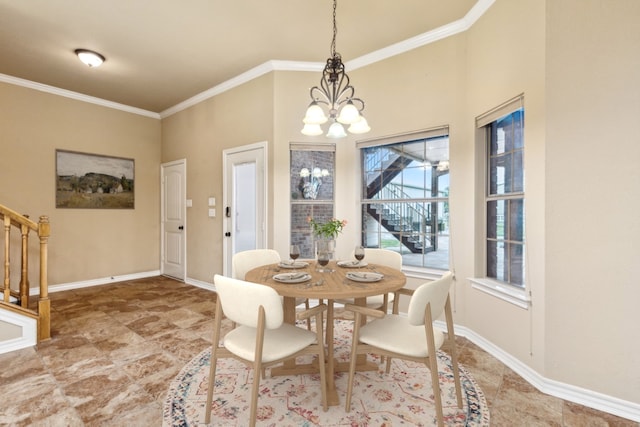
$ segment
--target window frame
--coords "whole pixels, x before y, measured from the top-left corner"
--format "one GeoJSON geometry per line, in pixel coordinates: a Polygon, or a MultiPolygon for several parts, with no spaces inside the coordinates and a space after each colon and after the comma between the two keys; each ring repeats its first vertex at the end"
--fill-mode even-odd
{"type": "MultiPolygon", "coordinates": [[[[526,218],[524,220],[522,240],[524,269],[523,274],[523,287],[492,278],[487,276],[487,260],[488,256],[487,245],[488,239],[487,206],[490,201],[503,200],[522,199],[526,209],[526,200],[524,182],[526,171],[523,161],[523,186],[522,191],[511,192],[498,196],[490,194],[490,184],[489,180],[491,131],[491,124],[499,119],[520,109],[524,110],[524,94],[520,94],[476,118],[476,147],[477,165],[482,174],[482,178],[478,180],[477,189],[478,193],[477,216],[477,227],[483,231],[476,235],[476,248],[477,252],[476,267],[476,272],[481,277],[473,277],[469,279],[472,287],[527,310],[531,304],[531,296],[527,279],[528,273],[526,259],[527,248],[526,231],[526,218]]],[[[523,155],[526,150],[523,145],[523,155]]],[[[524,138],[524,125],[523,127],[523,140],[524,138]]]]}
{"type": "MultiPolygon", "coordinates": [[[[310,225],[295,227],[294,213],[295,207],[309,209],[308,216],[314,217],[314,212],[318,209],[321,211],[330,207],[331,215],[324,215],[324,219],[329,219],[335,215],[335,184],[336,162],[336,143],[304,143],[290,142],[289,146],[290,166],[290,195],[289,199],[290,215],[289,221],[290,227],[290,234],[289,238],[290,244],[297,244],[300,248],[301,258],[307,258],[311,259],[315,258],[314,248],[315,244],[315,237],[312,232],[310,225]],[[304,152],[331,153],[332,157],[332,161],[331,166],[327,168],[330,175],[326,178],[322,178],[325,182],[321,184],[323,188],[330,187],[330,197],[322,197],[322,191],[318,194],[320,198],[308,198],[304,197],[301,189],[294,182],[303,177],[300,174],[299,166],[303,166],[309,169],[313,169],[315,165],[313,161],[307,162],[303,165],[299,165],[293,161],[293,152],[304,152]],[[300,193],[299,197],[293,198],[294,193],[300,193]]],[[[309,179],[313,176],[305,176],[304,179],[309,179]]],[[[313,175],[313,170],[308,171],[313,175]]]]}
{"type": "MultiPolygon", "coordinates": [[[[440,126],[413,132],[360,141],[356,142],[356,147],[359,151],[359,171],[360,191],[359,212],[361,243],[364,243],[365,225],[363,222],[363,207],[368,204],[383,203],[395,203],[399,202],[414,203],[442,203],[450,209],[450,198],[448,192],[446,197],[437,196],[433,197],[421,197],[406,199],[369,199],[365,198],[365,189],[366,171],[363,170],[364,158],[364,149],[374,147],[379,147],[402,143],[408,144],[422,140],[445,137],[449,139],[447,143],[447,156],[446,161],[449,162],[450,158],[449,152],[450,148],[450,134],[448,125],[440,126]]],[[[452,260],[451,253],[451,245],[449,242],[449,248],[447,254],[447,264],[446,268],[440,268],[424,265],[422,266],[403,264],[403,270],[408,277],[425,278],[436,278],[441,276],[443,271],[450,269],[452,260]]],[[[449,227],[447,234],[451,240],[451,231],[449,227]]],[[[436,238],[438,238],[438,228],[435,231],[436,238]]],[[[427,255],[423,252],[422,257],[427,255]]],[[[449,179],[449,190],[450,188],[450,177],[449,179]]],[[[446,208],[442,211],[446,212],[446,208]]]]}

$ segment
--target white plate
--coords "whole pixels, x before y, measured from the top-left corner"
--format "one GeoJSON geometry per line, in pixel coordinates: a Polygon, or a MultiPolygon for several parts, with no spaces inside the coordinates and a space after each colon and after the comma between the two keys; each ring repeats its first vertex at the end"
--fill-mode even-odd
{"type": "Polygon", "coordinates": [[[346,277],[351,280],[361,282],[375,282],[381,280],[384,276],[383,274],[372,272],[351,272],[346,274],[346,277]]]}
{"type": "Polygon", "coordinates": [[[346,268],[354,268],[363,267],[368,265],[367,262],[360,262],[359,264],[357,260],[353,261],[348,261],[344,260],[346,261],[338,261],[337,264],[338,266],[346,268]]]}
{"type": "Polygon", "coordinates": [[[284,283],[300,283],[311,279],[311,275],[307,273],[282,273],[273,276],[273,279],[279,282],[284,283]]]}
{"type": "Polygon", "coordinates": [[[307,262],[297,261],[295,263],[283,262],[282,262],[277,265],[281,268],[290,269],[295,269],[304,268],[308,266],[309,265],[307,262]]]}

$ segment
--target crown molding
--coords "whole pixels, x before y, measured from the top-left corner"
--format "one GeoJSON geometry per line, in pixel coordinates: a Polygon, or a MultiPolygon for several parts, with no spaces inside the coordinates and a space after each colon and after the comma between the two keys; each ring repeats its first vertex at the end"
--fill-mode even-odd
{"type": "MultiPolygon", "coordinates": [[[[94,97],[6,75],[0,73],[0,81],[82,101],[157,119],[163,119],[197,104],[203,101],[239,86],[272,71],[288,71],[321,72],[324,67],[325,63],[270,60],[220,84],[202,92],[159,113],[149,111],[94,97]]],[[[347,69],[352,70],[372,64],[454,35],[468,30],[493,4],[496,0],[478,0],[463,18],[403,41],[359,57],[345,63],[347,69]]]]}
{"type": "MultiPolygon", "coordinates": [[[[478,0],[463,18],[403,41],[359,57],[345,63],[345,69],[352,70],[363,67],[409,51],[468,30],[491,6],[496,0],[478,0]]],[[[161,118],[167,117],[223,92],[245,83],[266,73],[273,71],[300,71],[319,72],[323,70],[325,63],[272,60],[264,63],[238,76],[184,101],[160,113],[161,118]]]]}
{"type": "Polygon", "coordinates": [[[406,40],[397,43],[362,56],[345,63],[345,69],[352,70],[366,66],[429,44],[468,30],[493,4],[496,0],[478,0],[477,2],[463,18],[406,40]]]}
{"type": "Polygon", "coordinates": [[[85,102],[123,111],[148,117],[160,120],[161,116],[157,113],[126,105],[79,93],[32,81],[11,76],[10,75],[0,74],[0,82],[7,83],[32,89],[85,102]]]}

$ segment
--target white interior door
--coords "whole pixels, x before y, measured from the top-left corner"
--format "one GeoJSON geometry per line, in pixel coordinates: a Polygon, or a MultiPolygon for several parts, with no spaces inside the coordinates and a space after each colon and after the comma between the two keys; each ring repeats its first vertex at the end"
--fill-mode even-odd
{"type": "Polygon", "coordinates": [[[169,276],[184,281],[186,277],[186,160],[180,160],[161,165],[161,265],[161,274],[169,276]]]}
{"type": "Polygon", "coordinates": [[[265,201],[266,185],[265,160],[266,152],[266,143],[258,143],[223,151],[223,177],[224,228],[225,240],[223,253],[224,263],[224,274],[231,276],[231,261],[233,254],[250,249],[264,248],[266,244],[266,205],[265,201]]]}

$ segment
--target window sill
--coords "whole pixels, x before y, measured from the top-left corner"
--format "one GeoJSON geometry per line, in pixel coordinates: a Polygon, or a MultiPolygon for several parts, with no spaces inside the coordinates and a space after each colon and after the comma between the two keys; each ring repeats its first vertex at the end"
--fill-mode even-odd
{"type": "Polygon", "coordinates": [[[410,266],[403,265],[402,272],[408,277],[420,279],[432,280],[436,280],[442,277],[446,270],[442,270],[426,268],[422,267],[410,266]]]}
{"type": "Polygon", "coordinates": [[[516,288],[510,285],[501,282],[486,278],[469,278],[472,288],[473,288],[503,300],[524,309],[528,309],[531,305],[531,300],[530,296],[525,290],[516,288]]]}

